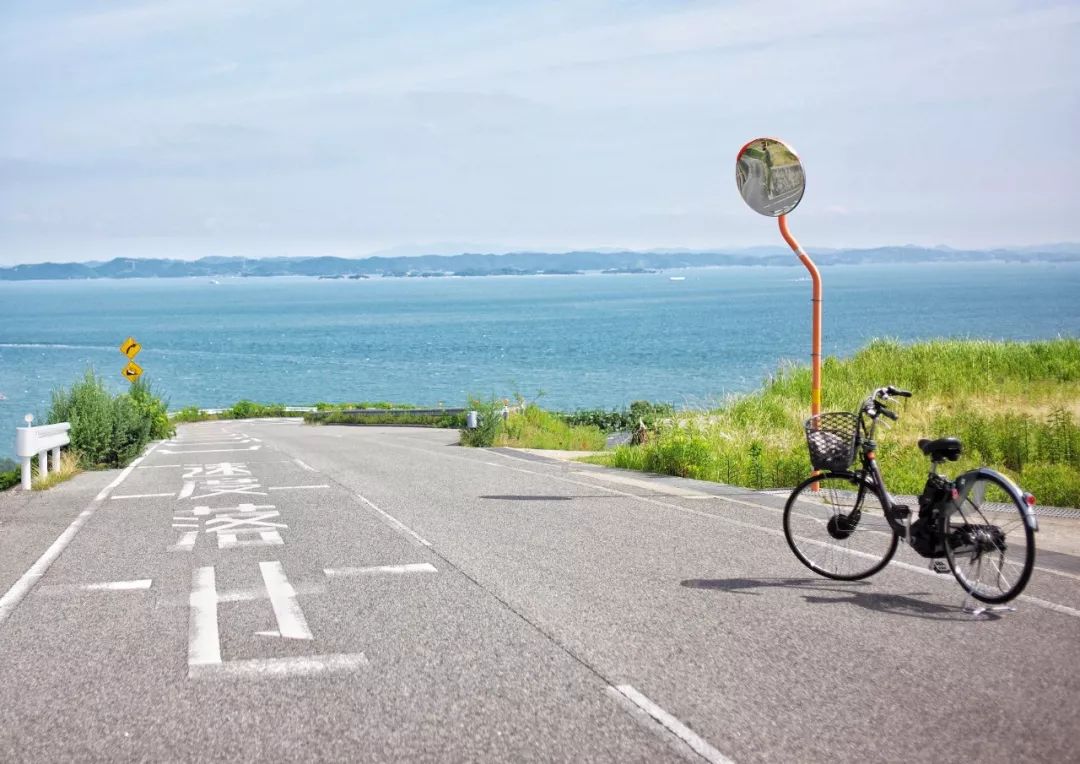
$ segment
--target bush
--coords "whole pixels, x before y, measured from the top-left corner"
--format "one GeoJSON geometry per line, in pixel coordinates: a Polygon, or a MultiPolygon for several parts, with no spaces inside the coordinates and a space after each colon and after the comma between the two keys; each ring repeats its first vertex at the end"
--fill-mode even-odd
{"type": "Polygon", "coordinates": [[[363,426],[397,425],[406,426],[422,426],[453,429],[462,428],[465,424],[465,415],[448,413],[434,414],[419,413],[354,414],[331,410],[327,412],[308,412],[304,414],[304,422],[311,424],[343,424],[363,426]]]}
{"type": "Polygon", "coordinates": [[[237,402],[229,409],[221,414],[222,418],[235,419],[244,419],[264,417],[285,417],[286,413],[284,404],[262,404],[245,399],[237,402]]]}
{"type": "Polygon", "coordinates": [[[105,387],[104,382],[89,369],[82,380],[74,384],[69,390],[61,388],[53,391],[51,404],[47,419],[48,423],[71,422],[71,448],[80,454],[81,463],[86,467],[122,467],[135,458],[153,437],[170,437],[173,431],[165,413],[165,404],[151,392],[149,385],[139,385],[137,390],[114,396],[105,387]]]}
{"type": "Polygon", "coordinates": [[[468,408],[478,412],[478,427],[474,429],[461,429],[460,444],[465,446],[480,447],[490,447],[494,444],[503,427],[502,412],[504,404],[493,396],[487,401],[470,396],[468,402],[468,408]]]}
{"type": "Polygon", "coordinates": [[[175,434],[175,428],[169,418],[167,411],[167,402],[153,394],[151,384],[147,381],[139,380],[131,385],[128,394],[138,410],[140,416],[150,422],[150,440],[162,440],[170,438],[175,434]]]}
{"type": "Polygon", "coordinates": [[[17,484],[21,481],[21,471],[17,468],[13,470],[7,470],[0,472],[0,492],[17,484]]]}
{"type": "Polygon", "coordinates": [[[642,420],[648,429],[654,429],[661,420],[672,417],[676,411],[671,404],[639,400],[631,403],[628,409],[616,410],[590,409],[561,414],[559,416],[570,425],[589,426],[595,427],[604,432],[629,431],[634,430],[642,420]]]}
{"type": "Polygon", "coordinates": [[[216,419],[215,415],[205,413],[196,406],[190,406],[184,408],[172,415],[172,421],[180,423],[191,423],[216,419]]]}

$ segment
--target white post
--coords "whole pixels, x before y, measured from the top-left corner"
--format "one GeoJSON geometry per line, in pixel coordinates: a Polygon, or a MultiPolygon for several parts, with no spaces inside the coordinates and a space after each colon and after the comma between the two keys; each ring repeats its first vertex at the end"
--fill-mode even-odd
{"type": "Polygon", "coordinates": [[[48,474],[47,451],[41,451],[38,455],[39,474],[39,478],[45,478],[48,474]]]}
{"type": "Polygon", "coordinates": [[[31,457],[22,457],[21,462],[22,471],[21,474],[21,483],[22,489],[27,491],[31,490],[32,485],[31,480],[31,457]]]}
{"type": "Polygon", "coordinates": [[[59,446],[52,449],[51,455],[52,469],[55,473],[59,470],[60,466],[60,454],[61,450],[59,446]]]}

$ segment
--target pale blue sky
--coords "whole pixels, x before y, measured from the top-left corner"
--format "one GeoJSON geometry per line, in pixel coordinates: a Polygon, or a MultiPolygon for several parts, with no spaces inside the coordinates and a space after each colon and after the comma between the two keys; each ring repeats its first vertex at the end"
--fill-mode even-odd
{"type": "Polygon", "coordinates": [[[734,153],[749,138],[771,134],[788,140],[803,156],[809,186],[791,227],[811,247],[915,243],[973,247],[1080,240],[1080,4],[1024,1],[945,2],[849,0],[709,3],[660,1],[362,3],[355,0],[118,0],[114,2],[8,0],[0,21],[0,263],[138,256],[367,254],[378,250],[423,251],[680,247],[717,249],[779,242],[774,223],[746,209],[734,187],[734,153]]]}

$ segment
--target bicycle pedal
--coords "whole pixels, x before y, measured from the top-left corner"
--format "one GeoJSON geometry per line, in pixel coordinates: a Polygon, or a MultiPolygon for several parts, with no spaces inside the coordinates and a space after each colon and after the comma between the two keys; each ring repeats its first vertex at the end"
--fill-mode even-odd
{"type": "Polygon", "coordinates": [[[947,574],[951,572],[947,562],[943,560],[934,560],[929,564],[929,569],[938,574],[947,574]]]}
{"type": "Polygon", "coordinates": [[[894,519],[901,520],[908,518],[911,514],[911,511],[909,507],[905,505],[894,505],[889,510],[890,514],[894,519]]]}

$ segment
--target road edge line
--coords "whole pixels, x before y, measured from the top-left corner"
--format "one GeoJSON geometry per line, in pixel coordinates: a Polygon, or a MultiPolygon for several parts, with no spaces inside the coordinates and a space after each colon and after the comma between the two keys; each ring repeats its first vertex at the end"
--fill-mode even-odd
{"type": "Polygon", "coordinates": [[[34,587],[81,529],[106,499],[111,491],[120,485],[131,473],[137,465],[160,444],[156,442],[142,455],[131,462],[116,479],[98,493],[86,508],[79,513],[76,517],[37,560],[8,590],[0,599],[0,624],[1,626],[34,587]]]}

